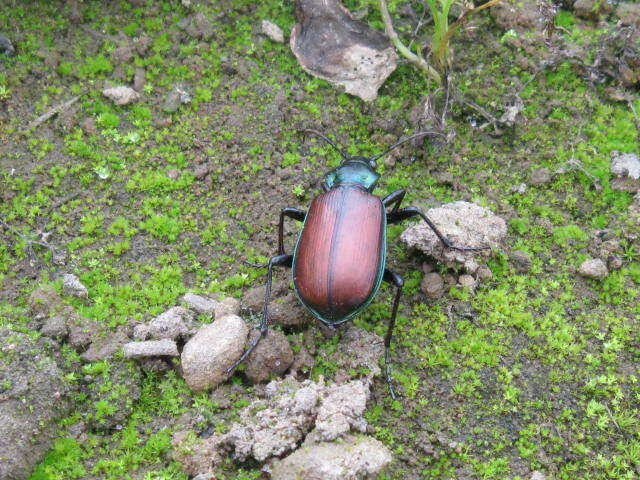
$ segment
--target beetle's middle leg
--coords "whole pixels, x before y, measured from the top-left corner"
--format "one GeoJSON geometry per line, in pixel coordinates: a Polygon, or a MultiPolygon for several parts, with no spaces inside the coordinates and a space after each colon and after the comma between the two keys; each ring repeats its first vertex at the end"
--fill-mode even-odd
{"type": "Polygon", "coordinates": [[[421,210],[416,207],[408,207],[387,213],[387,224],[396,224],[408,219],[418,216],[423,219],[443,244],[448,248],[460,251],[481,251],[490,247],[471,247],[455,246],[447,237],[442,234],[436,226],[421,210]]]}
{"type": "Polygon", "coordinates": [[[405,197],[406,192],[404,189],[400,189],[393,192],[387,196],[382,200],[383,205],[386,207],[393,205],[392,210],[388,213],[396,213],[399,209],[400,205],[405,197]]]}
{"type": "Polygon", "coordinates": [[[226,372],[227,374],[231,374],[252,352],[257,346],[261,339],[267,335],[269,322],[269,314],[268,307],[270,299],[273,271],[273,266],[279,266],[291,268],[293,259],[292,255],[283,254],[275,256],[270,259],[268,265],[268,269],[267,280],[265,288],[265,293],[262,319],[260,325],[260,334],[243,354],[226,372]]]}
{"type": "Polygon", "coordinates": [[[393,285],[397,288],[395,297],[392,309],[392,313],[384,340],[385,352],[385,366],[386,380],[388,384],[392,398],[396,400],[396,394],[392,382],[390,362],[390,347],[396,320],[399,304],[403,289],[404,281],[400,275],[385,267],[383,278],[384,281],[393,285]]]}

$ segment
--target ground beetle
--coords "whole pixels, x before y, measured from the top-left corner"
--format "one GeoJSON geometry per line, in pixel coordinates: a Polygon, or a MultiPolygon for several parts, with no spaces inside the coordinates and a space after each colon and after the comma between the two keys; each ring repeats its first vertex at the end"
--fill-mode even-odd
{"type": "Polygon", "coordinates": [[[386,226],[418,216],[423,219],[447,248],[469,251],[477,251],[483,248],[456,247],[442,234],[425,214],[415,207],[400,208],[406,190],[397,190],[382,199],[372,194],[380,176],[375,170],[377,160],[405,142],[425,136],[426,132],[418,133],[398,142],[383,153],[371,158],[350,157],[319,131],[307,130],[323,139],[339,152],[343,158],[341,165],[328,173],[323,182],[323,193],[314,198],[308,212],[292,207],[283,208],[280,214],[278,236],[278,254],[269,260],[263,312],[259,335],[227,373],[231,372],[248,357],[268,331],[269,317],[268,306],[270,299],[273,266],[292,267],[295,290],[301,303],[327,327],[333,328],[350,320],[371,303],[384,280],[397,288],[387,332],[384,340],[386,376],[392,397],[396,398],[391,381],[389,351],[404,281],[402,277],[386,267],[386,226]],[[304,223],[293,254],[285,254],[283,235],[285,216],[304,223]]]}

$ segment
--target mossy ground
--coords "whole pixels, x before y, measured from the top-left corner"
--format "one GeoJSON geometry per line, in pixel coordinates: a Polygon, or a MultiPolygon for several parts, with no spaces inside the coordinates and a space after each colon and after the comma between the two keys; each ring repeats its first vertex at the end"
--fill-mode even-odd
{"type": "MultiPolygon", "coordinates": [[[[309,126],[322,130],[359,155],[378,153],[401,135],[414,132],[409,113],[434,87],[410,66],[402,65],[383,86],[378,99],[369,105],[301,72],[287,45],[273,44],[256,34],[259,19],[271,19],[288,32],[294,22],[292,4],[276,1],[192,2],[213,23],[213,40],[204,42],[188,37],[177,24],[192,13],[175,2],[80,2],[83,25],[71,24],[69,6],[62,2],[4,1],[0,13],[0,30],[14,38],[19,54],[0,63],[1,217],[24,237],[3,229],[0,239],[0,326],[30,332],[27,297],[38,283],[54,282],[55,273],[72,269],[89,289],[90,301],[67,299],[82,314],[112,329],[133,320],[147,320],[174,304],[185,291],[220,292],[236,296],[263,280],[263,272],[244,265],[239,259],[263,260],[276,250],[275,221],[281,206],[306,206],[320,186],[321,174],[340,161],[333,150],[315,141],[304,141],[297,132],[309,126]],[[136,67],[144,68],[148,79],[141,102],[117,108],[100,94],[105,82],[131,82],[136,67]],[[140,35],[151,38],[150,52],[119,64],[112,55],[119,44],[140,35]],[[194,100],[172,115],[162,112],[163,97],[178,83],[188,85],[194,100]],[[26,133],[28,121],[77,94],[82,97],[71,110],[26,133]],[[48,249],[29,245],[25,238],[39,239],[44,231],[50,244],[68,254],[66,267],[56,266],[48,249]],[[86,118],[93,118],[98,132],[89,133],[78,125],[86,118]],[[209,164],[209,179],[198,179],[194,173],[200,164],[209,164]]],[[[447,478],[522,479],[537,468],[558,479],[632,479],[640,472],[639,298],[640,268],[638,246],[626,238],[639,228],[625,220],[632,195],[611,190],[609,168],[611,151],[638,151],[633,114],[624,104],[607,103],[601,88],[587,84],[572,65],[566,64],[538,75],[523,92],[525,119],[501,138],[472,127],[470,112],[454,111],[455,139],[445,148],[407,149],[395,166],[383,165],[379,196],[406,187],[407,203],[466,199],[485,205],[509,220],[508,246],[489,263],[495,277],[473,293],[457,289],[438,302],[427,301],[419,290],[423,258],[403,248],[397,240],[403,227],[390,227],[389,262],[407,281],[394,347],[394,370],[403,398],[392,402],[382,381],[367,415],[377,437],[393,450],[396,460],[384,478],[447,478]],[[594,232],[605,229],[622,242],[623,267],[601,282],[582,279],[574,273],[581,261],[595,254],[594,232]],[[571,170],[522,194],[512,191],[541,165],[555,171],[573,158],[602,183],[602,192],[580,170],[571,170]],[[534,260],[530,273],[518,273],[508,260],[507,249],[527,251],[534,260]],[[437,180],[451,173],[454,183],[437,180]]],[[[171,457],[171,432],[181,414],[196,416],[204,429],[213,423],[220,432],[252,395],[248,386],[232,398],[232,408],[224,414],[207,395],[193,395],[178,375],[144,376],[141,397],[123,430],[107,435],[90,434],[82,443],[64,434],[87,415],[109,415],[109,400],[92,404],[79,394],[76,414],[62,421],[63,433],[32,479],[109,478],[186,479],[171,457]]],[[[506,95],[531,79],[532,72],[518,67],[518,55],[538,65],[537,49],[519,50],[499,41],[502,34],[487,17],[479,20],[479,32],[455,39],[457,82],[466,93],[487,109],[501,109],[506,95]]],[[[391,290],[385,287],[374,304],[355,323],[383,335],[390,310],[391,290]]],[[[587,43],[599,35],[564,11],[560,19],[574,40],[587,43]]],[[[256,466],[229,464],[220,478],[248,479],[262,476],[256,466]]],[[[347,2],[354,10],[368,9],[367,22],[381,29],[375,1],[347,2]]],[[[84,375],[109,375],[108,364],[95,364],[67,376],[72,383],[84,375]]],[[[331,363],[319,362],[315,374],[331,374],[331,363]]],[[[76,353],[65,349],[70,365],[78,364],[76,353]]],[[[396,16],[401,2],[391,2],[396,16]]]]}

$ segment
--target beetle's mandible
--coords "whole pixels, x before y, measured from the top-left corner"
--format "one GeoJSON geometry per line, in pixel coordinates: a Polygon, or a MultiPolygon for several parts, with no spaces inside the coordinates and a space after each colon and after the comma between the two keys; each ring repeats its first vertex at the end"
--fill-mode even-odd
{"type": "Polygon", "coordinates": [[[391,380],[389,355],[391,342],[404,282],[402,277],[386,267],[386,227],[414,217],[422,218],[447,248],[469,251],[475,251],[484,249],[455,246],[444,236],[424,213],[415,207],[400,208],[406,190],[398,190],[381,199],[372,193],[380,177],[376,170],[376,160],[408,141],[426,135],[431,132],[420,132],[396,143],[383,153],[371,158],[350,157],[323,134],[315,130],[306,130],[324,139],[344,157],[341,165],[326,174],[323,184],[323,193],[314,198],[307,212],[293,207],[283,208],[280,214],[278,236],[278,254],[269,260],[263,312],[260,327],[260,334],[227,373],[231,372],[248,357],[268,331],[270,298],[273,266],[291,267],[296,294],[303,305],[322,323],[331,328],[349,321],[370,304],[384,280],[396,287],[392,313],[384,340],[386,377],[392,397],[396,398],[391,380]],[[304,223],[292,255],[285,252],[283,238],[285,216],[304,223]]]}

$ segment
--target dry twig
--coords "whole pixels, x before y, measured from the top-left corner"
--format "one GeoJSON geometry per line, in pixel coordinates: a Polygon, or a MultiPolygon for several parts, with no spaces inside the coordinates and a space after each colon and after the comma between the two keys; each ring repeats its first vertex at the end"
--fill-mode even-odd
{"type": "Polygon", "coordinates": [[[33,129],[37,127],[48,120],[55,115],[69,108],[81,98],[81,94],[63,103],[53,107],[27,125],[23,132],[26,133],[33,129]]]}

